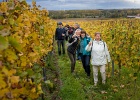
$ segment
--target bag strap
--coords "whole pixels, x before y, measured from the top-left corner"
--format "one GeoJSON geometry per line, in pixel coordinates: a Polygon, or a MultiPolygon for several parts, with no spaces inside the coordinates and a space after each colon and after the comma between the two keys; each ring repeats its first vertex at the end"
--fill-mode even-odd
{"type": "MultiPolygon", "coordinates": [[[[104,51],[105,49],[105,43],[102,39],[101,41],[103,42],[104,46],[104,51]]],[[[94,39],[92,42],[91,52],[92,51],[93,45],[93,43],[94,39]]]]}

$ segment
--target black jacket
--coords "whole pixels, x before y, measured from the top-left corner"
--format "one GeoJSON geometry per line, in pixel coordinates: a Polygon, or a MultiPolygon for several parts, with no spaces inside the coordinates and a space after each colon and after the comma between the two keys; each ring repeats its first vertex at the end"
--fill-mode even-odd
{"type": "Polygon", "coordinates": [[[72,43],[69,47],[68,45],[67,51],[73,54],[75,54],[77,49],[79,45],[80,39],[77,37],[73,38],[69,38],[71,39],[67,42],[72,43]]]}
{"type": "Polygon", "coordinates": [[[66,37],[61,35],[66,33],[66,32],[64,28],[57,28],[55,32],[55,40],[64,40],[65,38],[66,37]]]}

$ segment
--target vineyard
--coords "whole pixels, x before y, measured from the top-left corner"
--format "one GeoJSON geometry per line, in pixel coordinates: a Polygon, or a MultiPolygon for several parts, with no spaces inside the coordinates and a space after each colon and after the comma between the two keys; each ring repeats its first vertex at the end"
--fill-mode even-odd
{"type": "MultiPolygon", "coordinates": [[[[1,2],[0,5],[0,99],[5,100],[9,99],[16,100],[37,100],[41,95],[47,93],[43,91],[42,84],[49,84],[50,86],[45,88],[53,87],[53,85],[58,83],[53,83],[48,80],[44,79],[42,75],[44,67],[49,68],[51,63],[53,63],[49,58],[45,58],[54,50],[56,53],[56,47],[54,39],[53,39],[56,27],[56,22],[48,17],[49,13],[47,10],[43,9],[41,10],[37,7],[35,2],[32,2],[32,7],[28,5],[25,1],[20,2],[12,1],[7,2],[1,2]]],[[[127,99],[131,99],[133,100],[133,96],[137,95],[134,100],[139,100],[140,87],[139,83],[140,73],[139,75],[140,69],[140,19],[112,19],[108,20],[104,20],[84,21],[77,21],[83,29],[93,38],[95,32],[102,32],[102,39],[107,42],[109,50],[111,55],[112,63],[108,67],[107,65],[108,70],[107,77],[109,78],[110,84],[113,77],[120,78],[118,79],[126,82],[118,85],[122,86],[119,89],[114,86],[113,81],[111,87],[112,85],[113,89],[109,91],[112,91],[115,93],[120,89],[127,87],[127,90],[130,86],[133,90],[133,91],[134,95],[125,93],[121,95],[127,94],[127,96],[117,100],[127,99]],[[124,75],[128,75],[126,80],[124,75]],[[127,73],[123,70],[125,69],[127,73]],[[137,92],[134,91],[137,89],[137,92]],[[133,83],[134,87],[132,87],[133,83]]],[[[69,97],[63,98],[64,90],[66,81],[72,79],[74,84],[79,84],[75,80],[74,82],[73,76],[69,78],[70,73],[68,69],[70,64],[67,56],[61,57],[59,57],[52,60],[59,62],[54,62],[57,66],[61,66],[60,69],[60,77],[64,86],[60,92],[59,96],[62,96],[62,100],[64,100],[69,97]],[[63,66],[67,66],[67,67],[63,68],[63,66]],[[64,62],[67,62],[63,65],[64,62]]],[[[82,91],[83,96],[82,96],[77,99],[84,100],[91,100],[95,99],[96,93],[91,94],[93,90],[85,90],[89,92],[89,96],[84,96],[85,93],[83,88],[86,85],[93,85],[91,81],[89,84],[85,84],[84,83],[88,82],[83,79],[85,78],[81,78],[80,85],[78,88],[83,87],[78,91],[82,91]],[[82,87],[81,83],[84,85],[82,87]]],[[[113,98],[108,96],[104,96],[103,99],[107,100],[111,100],[113,98]]],[[[64,22],[64,24],[74,25],[75,22],[64,22]]],[[[77,66],[81,66],[78,62],[77,66]]],[[[51,89],[50,92],[54,92],[51,89]]],[[[106,92],[102,93],[106,95],[106,92]]],[[[79,75],[81,75],[79,70],[79,75]]],[[[66,99],[68,100],[72,100],[72,99],[66,99]]],[[[70,86],[67,87],[71,88],[70,86]]]]}
{"type": "Polygon", "coordinates": [[[20,100],[27,99],[27,98],[32,100],[38,98],[39,95],[43,93],[41,86],[42,80],[43,80],[42,75],[43,61],[43,56],[47,55],[53,48],[53,36],[55,32],[56,24],[56,22],[52,20],[48,17],[48,11],[44,9],[40,11],[38,7],[37,7],[35,2],[33,2],[32,7],[33,5],[32,9],[25,1],[20,2],[16,2],[10,1],[8,2],[4,2],[0,3],[0,14],[1,12],[0,21],[0,85],[0,99],[5,99],[3,100],[12,99],[16,99],[20,100]]]}

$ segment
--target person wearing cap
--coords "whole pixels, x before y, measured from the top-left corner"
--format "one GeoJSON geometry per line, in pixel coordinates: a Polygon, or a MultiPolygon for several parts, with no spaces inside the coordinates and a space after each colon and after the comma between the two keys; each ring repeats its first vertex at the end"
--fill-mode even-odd
{"type": "Polygon", "coordinates": [[[60,56],[62,52],[61,51],[61,45],[62,47],[63,54],[65,54],[65,45],[64,44],[65,40],[65,36],[66,32],[63,26],[62,22],[58,22],[57,26],[58,25],[57,29],[56,27],[55,36],[55,40],[57,40],[58,49],[58,53],[60,56]]]}

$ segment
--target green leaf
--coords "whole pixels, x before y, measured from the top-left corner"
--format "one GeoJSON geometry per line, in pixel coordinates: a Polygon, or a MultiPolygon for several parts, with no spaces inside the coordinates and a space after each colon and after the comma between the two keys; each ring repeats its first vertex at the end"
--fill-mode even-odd
{"type": "Polygon", "coordinates": [[[40,68],[40,65],[36,64],[34,64],[33,69],[35,70],[40,68]]]}
{"type": "Polygon", "coordinates": [[[17,6],[16,6],[15,10],[21,10],[21,7],[17,6]]]}
{"type": "Polygon", "coordinates": [[[4,28],[3,25],[0,25],[0,30],[2,30],[4,28]]]}
{"type": "Polygon", "coordinates": [[[9,19],[9,24],[12,25],[14,25],[14,19],[12,18],[9,19]]]}
{"type": "Polygon", "coordinates": [[[12,37],[9,37],[8,40],[9,40],[9,44],[15,48],[16,50],[20,52],[22,48],[21,49],[21,45],[12,37]]]}
{"type": "Polygon", "coordinates": [[[26,72],[23,72],[19,75],[22,77],[28,76],[26,75],[29,74],[25,71],[26,72]]]}
{"type": "Polygon", "coordinates": [[[6,41],[6,39],[4,37],[0,36],[0,51],[5,49],[8,48],[8,41],[6,41]]]}
{"type": "Polygon", "coordinates": [[[42,76],[40,73],[36,73],[35,76],[38,80],[39,79],[43,77],[42,76]]]}
{"type": "Polygon", "coordinates": [[[29,69],[26,71],[30,77],[32,74],[33,76],[34,72],[32,69],[29,69]]]}
{"type": "Polygon", "coordinates": [[[1,21],[5,18],[3,16],[0,16],[0,21],[1,21]]]}

